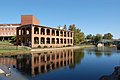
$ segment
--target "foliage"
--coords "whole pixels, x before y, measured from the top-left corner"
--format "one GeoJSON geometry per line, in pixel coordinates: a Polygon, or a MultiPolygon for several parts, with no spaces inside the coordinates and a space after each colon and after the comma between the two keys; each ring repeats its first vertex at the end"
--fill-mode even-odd
{"type": "Polygon", "coordinates": [[[44,48],[49,48],[46,46],[44,46],[44,48]]]}
{"type": "Polygon", "coordinates": [[[12,36],[11,39],[14,41],[16,41],[16,36],[12,36]]]}
{"type": "Polygon", "coordinates": [[[66,31],[67,28],[65,23],[63,30],[64,28],[66,31]]]}
{"type": "Polygon", "coordinates": [[[113,35],[110,33],[106,33],[108,34],[104,34],[103,39],[110,39],[108,40],[112,39],[113,35]]]}
{"type": "Polygon", "coordinates": [[[100,34],[96,34],[94,41],[97,42],[101,41],[102,39],[102,35],[100,34]]]}
{"type": "Polygon", "coordinates": [[[40,44],[38,47],[39,48],[41,48],[40,44]]]}
{"type": "Polygon", "coordinates": [[[76,28],[75,24],[73,24],[69,26],[69,30],[74,31],[74,42],[75,46],[77,44],[79,44],[84,41],[85,37],[84,33],[80,31],[82,30],[78,29],[80,28],[76,28]]]}
{"type": "Polygon", "coordinates": [[[86,39],[90,39],[90,41],[93,37],[92,34],[90,34],[86,36],[86,39]]]}

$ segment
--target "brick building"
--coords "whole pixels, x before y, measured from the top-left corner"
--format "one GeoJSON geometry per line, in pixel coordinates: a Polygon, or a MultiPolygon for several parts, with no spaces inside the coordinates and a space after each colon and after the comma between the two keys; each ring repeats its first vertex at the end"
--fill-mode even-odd
{"type": "Polygon", "coordinates": [[[39,47],[37,46],[46,47],[44,46],[51,47],[59,47],[66,46],[70,45],[73,46],[73,36],[74,32],[72,31],[61,29],[53,28],[46,26],[41,26],[39,22],[34,16],[30,15],[24,15],[22,16],[21,17],[21,26],[19,27],[17,27],[17,42],[16,40],[17,45],[21,45],[28,46],[33,48],[34,47],[39,47]]]}
{"type": "Polygon", "coordinates": [[[12,36],[16,36],[16,28],[20,26],[22,24],[0,24],[0,41],[4,40],[8,40],[11,39],[12,36]]]}

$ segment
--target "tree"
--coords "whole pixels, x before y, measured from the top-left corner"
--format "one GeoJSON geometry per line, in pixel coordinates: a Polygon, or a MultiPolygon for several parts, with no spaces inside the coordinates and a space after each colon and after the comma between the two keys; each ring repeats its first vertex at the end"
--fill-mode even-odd
{"type": "Polygon", "coordinates": [[[101,41],[102,39],[102,35],[100,34],[96,34],[94,41],[97,42],[101,41]]]}
{"type": "Polygon", "coordinates": [[[64,28],[66,31],[67,28],[65,23],[63,30],[64,28]]]}
{"type": "Polygon", "coordinates": [[[80,28],[76,29],[75,24],[73,24],[69,26],[69,30],[74,31],[74,44],[79,44],[84,41],[85,37],[84,33],[80,31],[82,30],[78,29],[80,28]]]}
{"type": "Polygon", "coordinates": [[[110,39],[108,40],[112,39],[113,35],[110,33],[106,33],[108,34],[104,34],[103,39],[110,39]]]}
{"type": "Polygon", "coordinates": [[[86,36],[86,39],[88,39],[92,40],[92,36],[93,38],[92,34],[90,34],[86,36]]]}

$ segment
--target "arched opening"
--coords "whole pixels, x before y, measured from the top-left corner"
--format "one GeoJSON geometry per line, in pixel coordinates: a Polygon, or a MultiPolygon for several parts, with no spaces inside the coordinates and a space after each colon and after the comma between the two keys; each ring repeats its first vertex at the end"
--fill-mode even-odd
{"type": "Polygon", "coordinates": [[[22,35],[25,35],[25,28],[22,28],[22,35]]]}
{"type": "Polygon", "coordinates": [[[34,44],[39,44],[39,38],[38,37],[34,37],[34,44]]]}
{"type": "Polygon", "coordinates": [[[26,34],[30,34],[30,30],[28,26],[26,29],[26,34]]]}
{"type": "Polygon", "coordinates": [[[41,44],[45,44],[45,38],[43,37],[41,37],[41,44]]]}
{"type": "Polygon", "coordinates": [[[63,36],[63,31],[60,31],[60,36],[63,36]]]}
{"type": "Polygon", "coordinates": [[[50,38],[47,38],[47,44],[50,44],[50,38]]]}
{"type": "Polygon", "coordinates": [[[59,31],[57,29],[56,34],[56,36],[59,36],[59,31]]]}
{"type": "Polygon", "coordinates": [[[60,41],[61,39],[61,44],[63,44],[63,39],[61,37],[60,41]]]}
{"type": "Polygon", "coordinates": [[[59,38],[56,38],[56,43],[59,44],[59,38]]]}
{"type": "Polygon", "coordinates": [[[34,29],[34,34],[39,34],[39,29],[40,28],[36,27],[34,29]]]}
{"type": "Polygon", "coordinates": [[[64,44],[66,44],[66,39],[64,39],[64,44]]]}
{"type": "Polygon", "coordinates": [[[55,38],[52,38],[52,44],[55,44],[55,38]]]}
{"type": "Polygon", "coordinates": [[[69,32],[67,32],[68,36],[69,38],[69,32]]]}
{"type": "Polygon", "coordinates": [[[72,43],[72,38],[71,40],[71,45],[72,43]]]}
{"type": "Polygon", "coordinates": [[[47,35],[50,35],[50,29],[47,29],[47,35]]]}
{"type": "Polygon", "coordinates": [[[41,35],[45,35],[45,29],[43,28],[41,28],[41,35]]]}
{"type": "Polygon", "coordinates": [[[66,37],[66,32],[64,32],[64,37],[66,37]]]}
{"type": "Polygon", "coordinates": [[[55,30],[52,30],[52,36],[55,36],[55,30]]]}
{"type": "Polygon", "coordinates": [[[71,38],[72,36],[72,31],[71,33],[71,38]]]}
{"type": "Polygon", "coordinates": [[[69,38],[68,40],[68,45],[69,43],[69,38]]]}

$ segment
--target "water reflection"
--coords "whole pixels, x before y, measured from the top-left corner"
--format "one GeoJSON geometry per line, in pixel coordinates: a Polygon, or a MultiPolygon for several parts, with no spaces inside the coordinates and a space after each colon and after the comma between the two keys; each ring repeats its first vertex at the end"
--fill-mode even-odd
{"type": "Polygon", "coordinates": [[[88,48],[86,49],[87,53],[91,55],[91,54],[95,54],[97,56],[95,57],[100,57],[104,55],[109,57],[110,55],[111,57],[112,53],[119,53],[116,48],[112,48],[104,47],[95,47],[93,48],[88,48]]]}
{"type": "Polygon", "coordinates": [[[1,65],[14,66],[16,65],[16,55],[12,56],[0,56],[0,63],[1,65]]]}
{"type": "Polygon", "coordinates": [[[17,58],[17,68],[18,70],[26,72],[28,75],[28,73],[32,74],[33,77],[35,74],[45,73],[55,69],[69,65],[74,64],[74,58],[73,49],[69,50],[60,50],[56,51],[42,52],[38,53],[34,52],[29,55],[18,55],[17,58]]]}
{"type": "Polygon", "coordinates": [[[98,80],[120,80],[120,66],[116,66],[114,69],[114,72],[113,73],[109,75],[105,75],[99,78],[101,79],[98,80]]]}
{"type": "Polygon", "coordinates": [[[47,51],[39,52],[33,52],[29,54],[22,54],[11,56],[1,56],[0,59],[0,64],[4,65],[8,65],[13,67],[14,64],[16,68],[20,73],[21,74],[27,77],[27,79],[29,79],[33,78],[36,80],[40,79],[47,80],[47,79],[54,80],[68,80],[66,79],[73,80],[97,80],[99,79],[101,75],[107,74],[111,72],[113,67],[117,65],[119,60],[120,55],[117,53],[120,53],[120,52],[116,51],[116,49],[100,48],[87,48],[85,49],[74,49],[76,50],[71,49],[67,49],[50,51],[46,52],[47,51]],[[46,75],[48,77],[45,79],[46,75]],[[90,74],[88,73],[89,71],[90,73],[90,74]]]}

